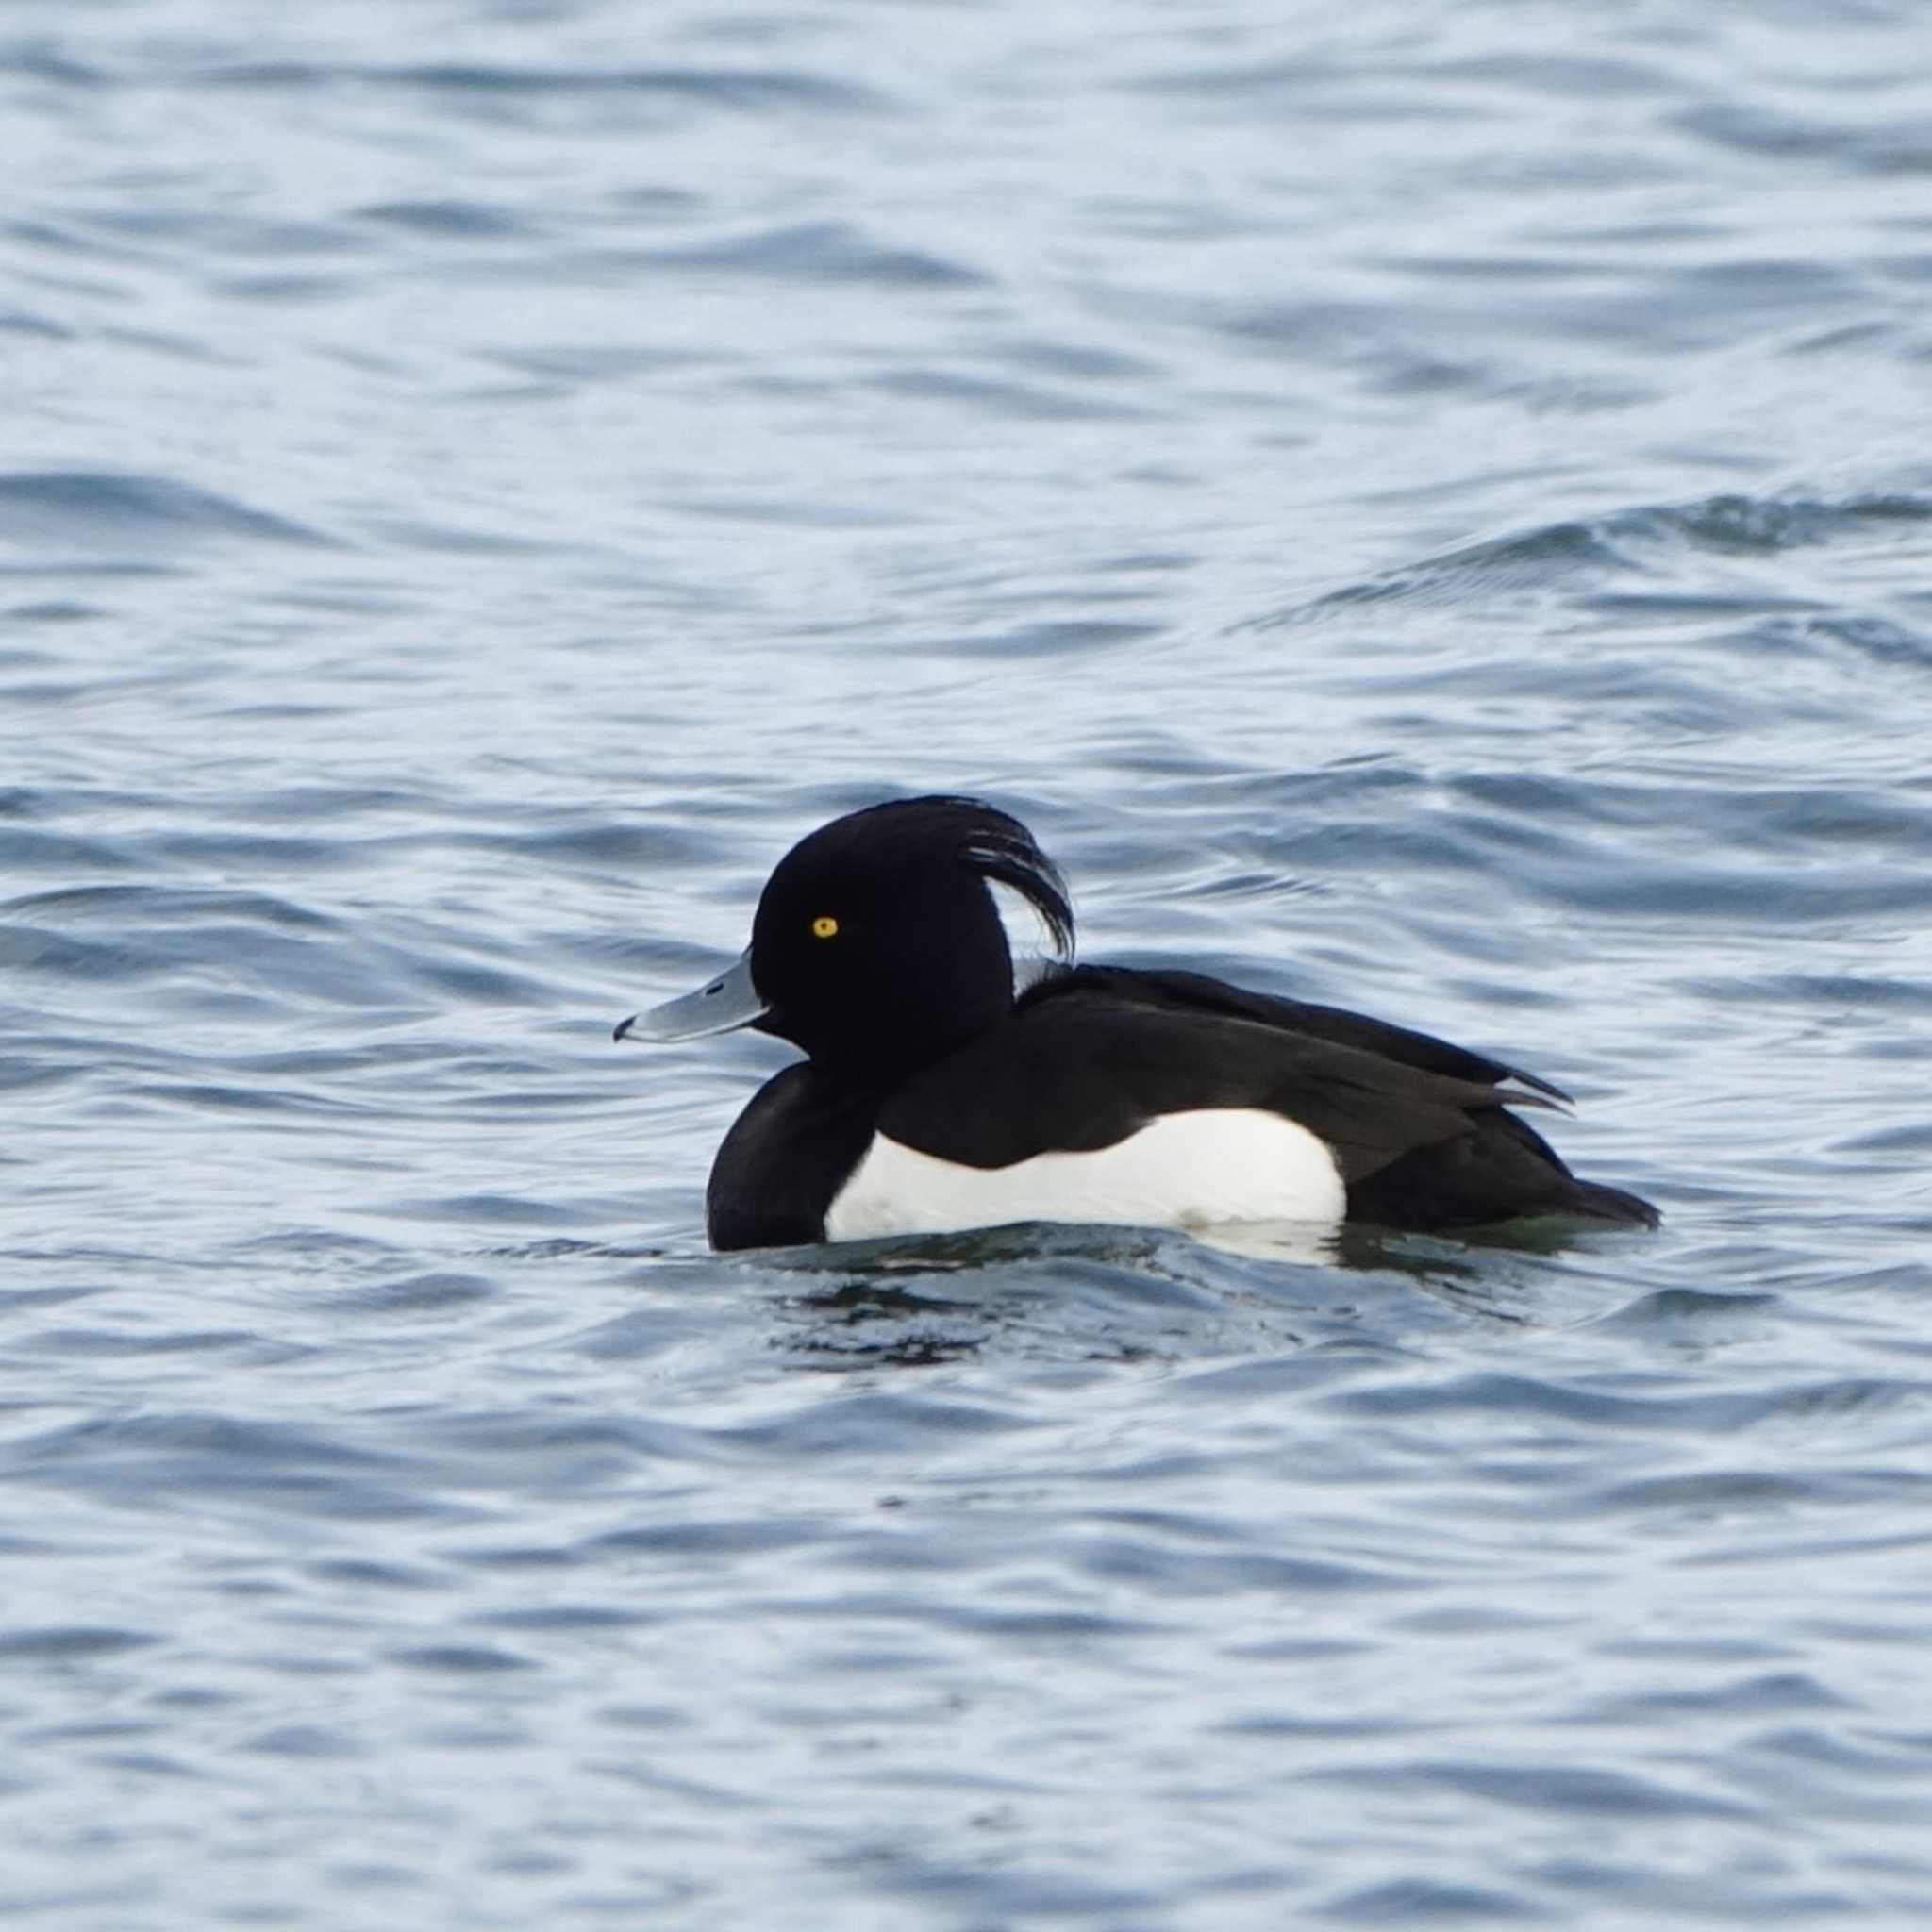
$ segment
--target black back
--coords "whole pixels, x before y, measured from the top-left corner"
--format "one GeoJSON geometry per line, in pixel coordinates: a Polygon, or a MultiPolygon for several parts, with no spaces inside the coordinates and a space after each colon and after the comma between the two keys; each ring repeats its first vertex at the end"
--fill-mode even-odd
{"type": "MultiPolygon", "coordinates": [[[[1166,970],[1084,968],[1082,977],[1088,985],[1106,986],[1137,1002],[1164,1004],[1178,1008],[1215,1012],[1372,1053],[1412,1067],[1487,1086],[1513,1083],[1565,1105],[1571,1097],[1550,1081],[1424,1033],[1345,1009],[1256,992],[1195,972],[1166,970]]],[[[1054,982],[1037,991],[1044,994],[1054,982]]]]}

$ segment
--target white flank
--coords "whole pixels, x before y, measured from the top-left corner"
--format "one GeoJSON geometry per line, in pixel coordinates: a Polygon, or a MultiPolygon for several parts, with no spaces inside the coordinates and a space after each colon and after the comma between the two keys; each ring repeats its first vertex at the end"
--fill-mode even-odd
{"type": "Polygon", "coordinates": [[[1093,1152],[1049,1152],[1002,1168],[981,1169],[936,1158],[877,1134],[825,1216],[828,1240],[846,1241],[898,1234],[936,1233],[1032,1221],[1195,1228],[1226,1223],[1265,1222],[1340,1223],[1346,1194],[1335,1159],[1324,1141],[1293,1122],[1258,1110],[1223,1108],[1163,1115],[1121,1142],[1093,1152]]]}

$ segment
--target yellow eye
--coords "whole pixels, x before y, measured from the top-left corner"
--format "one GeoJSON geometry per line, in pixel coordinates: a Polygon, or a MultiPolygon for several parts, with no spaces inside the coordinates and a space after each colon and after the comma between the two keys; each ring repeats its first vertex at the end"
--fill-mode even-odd
{"type": "Polygon", "coordinates": [[[837,919],[828,915],[822,915],[812,920],[811,930],[814,937],[823,940],[836,936],[840,929],[837,919]]]}

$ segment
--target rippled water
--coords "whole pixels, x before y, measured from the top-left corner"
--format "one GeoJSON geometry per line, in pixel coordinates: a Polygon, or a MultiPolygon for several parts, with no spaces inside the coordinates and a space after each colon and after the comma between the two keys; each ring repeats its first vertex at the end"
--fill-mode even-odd
{"type": "Polygon", "coordinates": [[[130,0],[11,10],[0,24],[0,351],[10,406],[0,464],[0,1905],[10,1921],[69,1927],[719,1925],[958,1928],[1924,1924],[1932,1914],[1932,40],[1907,0],[1530,8],[1515,4],[814,5],[759,13],[606,2],[278,8],[130,0]],[[976,789],[1028,818],[1076,882],[1091,957],[1181,962],[1446,1032],[1575,1090],[1564,1152],[1665,1206],[1664,1230],[1546,1245],[1359,1238],[1326,1266],[1221,1254],[1171,1235],[1059,1230],[716,1260],[699,1224],[710,1151],[778,1047],[743,1037],[647,1055],[611,1048],[610,1023],[735,953],[768,865],[805,828],[874,796],[976,789]]]}

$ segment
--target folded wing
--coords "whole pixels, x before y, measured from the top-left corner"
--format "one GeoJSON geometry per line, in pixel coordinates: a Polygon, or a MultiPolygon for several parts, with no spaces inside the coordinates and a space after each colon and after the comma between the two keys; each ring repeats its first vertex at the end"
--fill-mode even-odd
{"type": "Polygon", "coordinates": [[[1399,1227],[1462,1227],[1530,1214],[1577,1213],[1644,1224],[1656,1214],[1636,1197],[1575,1178],[1544,1140],[1507,1108],[1561,1104],[1561,1091],[1533,1075],[1437,1039],[1343,1010],[1248,992],[1201,974],[1081,967],[1029,989],[1008,1022],[921,1074],[885,1104],[878,1125],[896,1141],[944,1159],[991,1169],[1041,1153],[1107,1147],[1160,1116],[1208,1108],[1253,1108],[1295,1120],[1330,1146],[1347,1189],[1350,1217],[1399,1227]]]}

